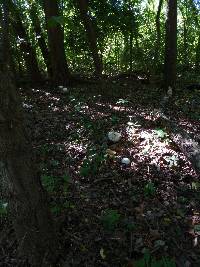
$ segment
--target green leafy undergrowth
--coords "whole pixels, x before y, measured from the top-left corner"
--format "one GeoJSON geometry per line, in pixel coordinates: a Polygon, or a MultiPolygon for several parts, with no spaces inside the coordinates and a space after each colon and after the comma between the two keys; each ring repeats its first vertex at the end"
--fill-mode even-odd
{"type": "Polygon", "coordinates": [[[107,209],[109,210],[106,210],[104,214],[101,216],[101,220],[103,225],[105,229],[109,231],[113,231],[116,227],[119,222],[120,218],[120,215],[117,210],[107,209]]]}
{"type": "Polygon", "coordinates": [[[105,152],[101,151],[98,151],[94,148],[89,151],[87,156],[84,160],[80,169],[80,175],[84,177],[86,177],[90,175],[94,175],[97,174],[104,162],[106,161],[105,152]]]}
{"type": "Polygon", "coordinates": [[[0,216],[4,216],[7,215],[7,209],[8,203],[4,203],[6,202],[2,200],[0,200],[0,216]]]}
{"type": "Polygon", "coordinates": [[[134,266],[137,267],[176,267],[176,263],[175,263],[174,259],[169,258],[164,256],[159,259],[156,259],[153,255],[152,257],[149,251],[148,251],[144,254],[143,258],[134,262],[134,266]]]}
{"type": "Polygon", "coordinates": [[[56,177],[52,175],[48,175],[44,174],[46,175],[42,175],[41,180],[44,187],[47,191],[47,192],[51,193],[56,192],[62,189],[66,194],[67,189],[68,191],[69,180],[70,182],[70,177],[67,175],[65,175],[61,177],[56,177]]]}
{"type": "Polygon", "coordinates": [[[145,185],[144,189],[144,193],[146,197],[151,197],[155,195],[156,191],[156,190],[155,186],[153,182],[149,182],[145,185]]]}

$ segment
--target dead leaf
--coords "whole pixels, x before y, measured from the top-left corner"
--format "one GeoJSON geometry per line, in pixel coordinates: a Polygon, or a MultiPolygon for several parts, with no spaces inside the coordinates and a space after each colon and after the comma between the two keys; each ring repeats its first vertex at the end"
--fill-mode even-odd
{"type": "Polygon", "coordinates": [[[161,236],[161,235],[158,230],[152,230],[151,228],[150,233],[152,241],[153,240],[159,239],[161,236]]]}
{"type": "Polygon", "coordinates": [[[100,254],[102,258],[103,259],[107,258],[106,257],[105,253],[104,248],[101,248],[100,250],[100,254]]]}

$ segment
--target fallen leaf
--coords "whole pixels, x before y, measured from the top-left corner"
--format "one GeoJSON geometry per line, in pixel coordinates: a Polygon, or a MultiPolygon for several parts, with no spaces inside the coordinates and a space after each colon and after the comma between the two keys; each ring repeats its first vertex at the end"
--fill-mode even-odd
{"type": "Polygon", "coordinates": [[[102,258],[103,259],[107,258],[106,257],[105,253],[104,248],[101,248],[100,250],[100,254],[102,258]]]}

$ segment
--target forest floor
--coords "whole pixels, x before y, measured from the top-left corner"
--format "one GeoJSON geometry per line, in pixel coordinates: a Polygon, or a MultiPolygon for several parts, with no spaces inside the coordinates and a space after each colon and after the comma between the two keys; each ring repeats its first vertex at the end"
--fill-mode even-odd
{"type": "MultiPolygon", "coordinates": [[[[42,176],[42,182],[50,196],[52,212],[55,218],[60,237],[61,247],[60,266],[67,267],[142,267],[174,267],[200,267],[200,246],[199,242],[200,228],[200,181],[191,164],[170,137],[164,125],[158,120],[164,94],[155,87],[124,79],[75,87],[69,87],[66,93],[60,89],[42,88],[26,88],[21,89],[23,104],[27,118],[27,125],[32,137],[32,142],[42,176]],[[122,134],[119,142],[112,144],[108,142],[107,134],[111,129],[122,134]],[[129,158],[131,162],[128,166],[120,163],[123,157],[129,158]]],[[[173,106],[169,107],[170,115],[177,124],[200,141],[200,92],[192,92],[185,90],[178,90],[173,98],[173,106]]],[[[0,248],[0,266],[28,266],[22,259],[16,258],[16,242],[6,241],[1,238],[0,243],[4,243],[4,248],[0,248]]],[[[1,224],[6,222],[2,215],[1,224]]]]}

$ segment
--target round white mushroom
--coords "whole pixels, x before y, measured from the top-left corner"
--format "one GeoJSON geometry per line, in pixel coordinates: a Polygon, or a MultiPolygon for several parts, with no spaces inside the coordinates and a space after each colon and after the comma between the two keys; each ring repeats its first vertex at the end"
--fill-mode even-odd
{"type": "Polygon", "coordinates": [[[125,157],[126,158],[122,158],[121,163],[127,165],[129,165],[131,163],[130,159],[125,157]]]}
{"type": "Polygon", "coordinates": [[[108,139],[111,141],[116,143],[117,142],[121,139],[121,134],[119,132],[111,131],[109,132],[108,133],[108,139]]]}

